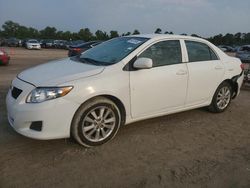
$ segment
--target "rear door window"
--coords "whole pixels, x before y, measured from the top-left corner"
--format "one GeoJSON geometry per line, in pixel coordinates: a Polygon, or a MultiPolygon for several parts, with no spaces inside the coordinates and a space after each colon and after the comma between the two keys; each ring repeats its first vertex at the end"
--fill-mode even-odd
{"type": "Polygon", "coordinates": [[[214,51],[207,45],[206,44],[194,41],[185,41],[186,46],[188,54],[189,60],[189,62],[209,61],[214,60],[218,60],[218,58],[214,51]]]}

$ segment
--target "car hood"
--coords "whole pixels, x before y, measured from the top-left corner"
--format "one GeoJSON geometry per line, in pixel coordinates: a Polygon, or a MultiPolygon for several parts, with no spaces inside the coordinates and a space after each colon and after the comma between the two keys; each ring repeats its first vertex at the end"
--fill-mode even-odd
{"type": "Polygon", "coordinates": [[[100,73],[104,70],[104,66],[100,66],[92,65],[71,60],[70,58],[65,58],[67,59],[58,60],[54,61],[34,67],[26,70],[22,72],[18,75],[18,78],[22,80],[30,83],[38,87],[45,86],[54,86],[59,85],[64,83],[82,78],[91,76],[96,75],[100,73]]]}
{"type": "Polygon", "coordinates": [[[39,43],[35,43],[27,42],[28,45],[39,45],[39,43]]]}

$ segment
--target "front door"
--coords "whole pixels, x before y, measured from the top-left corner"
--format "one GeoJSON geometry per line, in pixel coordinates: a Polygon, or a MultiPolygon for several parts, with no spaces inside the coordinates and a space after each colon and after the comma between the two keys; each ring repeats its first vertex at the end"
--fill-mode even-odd
{"type": "Polygon", "coordinates": [[[151,58],[153,61],[153,67],[150,69],[142,69],[130,72],[131,111],[133,118],[139,118],[145,116],[156,115],[160,113],[163,113],[172,109],[180,108],[184,106],[186,97],[187,89],[188,72],[186,63],[182,63],[182,52],[180,42],[179,40],[167,40],[158,42],[152,45],[142,52],[138,57],[151,58]]]}

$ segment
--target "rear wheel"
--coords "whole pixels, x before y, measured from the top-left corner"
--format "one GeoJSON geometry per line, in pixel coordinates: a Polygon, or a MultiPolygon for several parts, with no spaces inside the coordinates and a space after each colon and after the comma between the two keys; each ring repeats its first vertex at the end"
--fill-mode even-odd
{"type": "Polygon", "coordinates": [[[105,143],[113,138],[116,134],[121,124],[121,115],[119,110],[115,103],[110,100],[103,97],[99,97],[89,101],[81,106],[76,113],[74,117],[72,122],[71,133],[77,142],[82,145],[88,147],[100,145],[105,143]]]}
{"type": "Polygon", "coordinates": [[[223,112],[229,105],[231,101],[232,95],[232,89],[231,85],[227,82],[223,82],[217,89],[213,97],[212,103],[210,104],[209,109],[211,112],[220,113],[218,112],[223,112]]]}

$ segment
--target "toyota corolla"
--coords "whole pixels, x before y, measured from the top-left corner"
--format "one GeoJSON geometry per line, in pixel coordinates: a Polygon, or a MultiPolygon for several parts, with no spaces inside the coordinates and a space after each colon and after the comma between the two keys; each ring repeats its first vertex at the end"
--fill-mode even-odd
{"type": "Polygon", "coordinates": [[[87,147],[100,145],[112,139],[122,125],[141,120],[206,106],[212,112],[223,112],[229,105],[232,99],[236,97],[239,93],[243,78],[241,61],[236,58],[230,57],[208,41],[199,38],[171,35],[137,35],[115,38],[105,42],[75,57],[54,61],[31,68],[21,73],[13,80],[6,99],[9,123],[20,134],[37,139],[48,139],[67,138],[71,136],[80,144],[87,147]]]}

